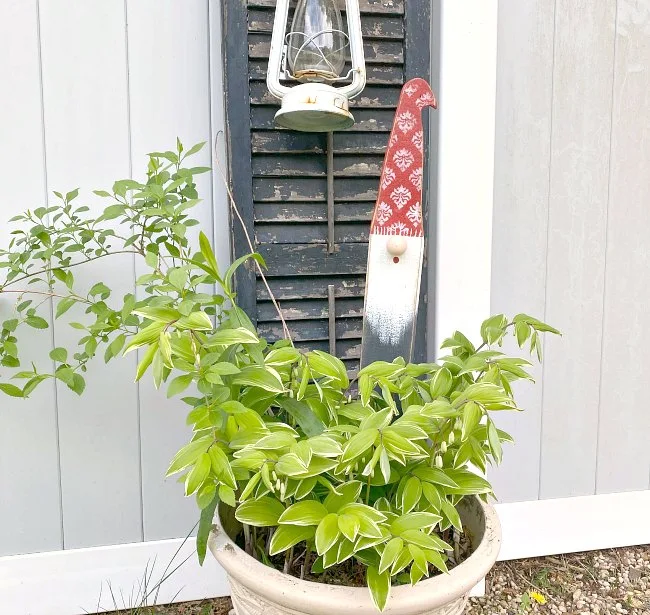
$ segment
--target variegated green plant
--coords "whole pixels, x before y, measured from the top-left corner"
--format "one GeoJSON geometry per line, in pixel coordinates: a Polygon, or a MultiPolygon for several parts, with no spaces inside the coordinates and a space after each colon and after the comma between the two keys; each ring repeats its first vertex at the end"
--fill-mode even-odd
{"type": "Polygon", "coordinates": [[[194,496],[201,511],[197,547],[201,561],[205,555],[207,536],[217,504],[234,509],[248,553],[272,566],[274,557],[282,553],[287,568],[299,544],[303,560],[316,573],[353,557],[367,568],[367,581],[377,609],[384,609],[392,582],[417,582],[437,570],[446,572],[447,554],[453,547],[440,536],[450,528],[463,531],[456,505],[465,496],[489,497],[493,489],[483,475],[488,464],[501,462],[502,443],[511,439],[493,423],[493,412],[516,409],[511,382],[529,378],[526,360],[507,356],[499,349],[506,334],[513,333],[520,346],[540,353],[540,332],[556,330],[523,313],[510,320],[500,314],[484,321],[478,348],[459,332],[441,344],[450,353],[434,363],[376,362],[364,368],[352,384],[341,360],[322,351],[302,352],[286,340],[270,345],[259,337],[246,314],[237,305],[231,279],[242,258],[221,273],[208,238],[200,232],[196,245],[190,239],[191,209],[199,203],[193,177],[208,169],[186,166],[186,158],[200,149],[200,144],[185,152],[179,142],[175,151],[151,153],[146,181],[117,180],[110,191],[96,191],[110,203],[98,218],[85,207],[77,205],[77,190],[61,196],[59,204],[36,209],[14,219],[16,226],[10,246],[0,252],[0,308],[6,309],[6,298],[16,298],[0,329],[1,391],[13,397],[28,397],[38,384],[52,377],[81,395],[88,362],[102,349],[105,361],[138,350],[137,380],[150,370],[157,387],[165,386],[169,397],[181,395],[194,436],[172,459],[168,474],[181,474],[186,496],[194,496]],[[50,301],[57,319],[64,315],[79,337],[76,348],[55,348],[49,355],[54,371],[22,366],[19,335],[23,328],[47,329],[50,301]],[[89,262],[130,253],[149,269],[137,279],[138,292],[118,298],[102,280],[81,290],[74,273],[89,262]]]}

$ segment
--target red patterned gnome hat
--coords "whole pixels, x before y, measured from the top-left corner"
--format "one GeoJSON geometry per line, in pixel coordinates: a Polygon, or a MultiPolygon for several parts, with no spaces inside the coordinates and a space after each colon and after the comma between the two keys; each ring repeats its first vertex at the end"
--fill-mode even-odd
{"type": "Polygon", "coordinates": [[[414,78],[404,85],[401,92],[387,150],[385,155],[378,196],[371,226],[370,234],[413,236],[423,237],[422,210],[423,155],[423,134],[422,111],[426,106],[437,107],[436,99],[428,83],[420,78],[414,78]]]}

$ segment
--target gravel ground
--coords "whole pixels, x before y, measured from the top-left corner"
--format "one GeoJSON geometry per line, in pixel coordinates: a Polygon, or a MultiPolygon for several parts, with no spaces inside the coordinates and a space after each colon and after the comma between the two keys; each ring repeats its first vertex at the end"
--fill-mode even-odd
{"type": "MultiPolygon", "coordinates": [[[[580,615],[614,615],[619,614],[650,615],[650,545],[646,546],[498,563],[487,579],[487,593],[485,597],[473,599],[465,615],[522,615],[529,613],[580,615]]],[[[230,608],[229,598],[211,600],[120,612],[121,615],[227,615],[230,608]]]]}

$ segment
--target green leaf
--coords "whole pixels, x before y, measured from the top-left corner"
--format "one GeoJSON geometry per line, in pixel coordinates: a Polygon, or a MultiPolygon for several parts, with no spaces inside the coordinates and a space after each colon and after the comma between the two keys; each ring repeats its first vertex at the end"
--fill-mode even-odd
{"type": "MultiPolygon", "coordinates": [[[[410,553],[413,558],[412,573],[415,567],[421,574],[419,578],[428,574],[428,565],[425,553],[424,553],[420,547],[414,544],[409,544],[408,547],[410,553]]],[[[417,581],[413,581],[414,585],[417,581]]]]}
{"type": "Polygon", "coordinates": [[[418,529],[412,529],[402,532],[400,536],[403,540],[409,543],[414,544],[420,547],[428,549],[447,550],[452,550],[452,547],[441,539],[435,534],[430,535],[423,531],[418,529]]]}
{"type": "Polygon", "coordinates": [[[236,328],[234,329],[225,329],[217,331],[209,340],[209,346],[220,344],[223,345],[245,344],[252,343],[256,344],[260,342],[260,339],[252,332],[244,328],[236,328]]]}
{"type": "Polygon", "coordinates": [[[165,323],[159,322],[154,322],[138,332],[137,334],[130,339],[124,351],[124,355],[133,350],[152,343],[159,340],[161,331],[166,327],[165,323]]]}
{"type": "Polygon", "coordinates": [[[419,466],[413,470],[413,474],[417,476],[422,480],[446,487],[454,488],[458,488],[458,484],[442,470],[438,468],[432,468],[425,466],[419,466]]]}
{"type": "Polygon", "coordinates": [[[386,570],[380,574],[376,567],[370,566],[367,570],[367,582],[371,595],[372,600],[374,604],[379,611],[383,611],[387,603],[391,588],[390,579],[390,573],[386,570]]]}
{"type": "Polygon", "coordinates": [[[270,351],[266,356],[264,361],[265,365],[276,366],[280,366],[292,364],[299,360],[301,355],[299,351],[292,347],[284,347],[282,348],[276,348],[270,351]]]}
{"type": "Polygon", "coordinates": [[[254,253],[250,254],[247,254],[237,259],[230,265],[225,274],[224,279],[224,286],[226,290],[231,291],[231,283],[232,277],[237,269],[244,263],[248,260],[252,259],[258,262],[262,267],[266,267],[263,257],[260,254],[254,253]]]}
{"type": "Polygon", "coordinates": [[[320,435],[325,430],[325,425],[316,415],[306,403],[288,397],[278,398],[277,402],[300,426],[308,437],[312,437],[320,435]]]}
{"type": "Polygon", "coordinates": [[[25,323],[31,327],[38,329],[47,329],[49,325],[47,321],[44,318],[36,316],[30,316],[25,319],[25,323]]]}
{"type": "Polygon", "coordinates": [[[23,390],[16,386],[8,383],[0,383],[0,391],[12,397],[19,398],[24,397],[23,390]]]}
{"type": "Polygon", "coordinates": [[[213,329],[213,324],[208,315],[202,311],[195,311],[188,316],[180,319],[175,323],[175,327],[180,330],[210,331],[213,329]]]}
{"type": "Polygon", "coordinates": [[[214,274],[215,278],[220,279],[218,264],[213,250],[212,249],[210,242],[206,235],[201,231],[199,234],[199,244],[201,253],[205,259],[206,262],[214,274]]]}
{"type": "Polygon", "coordinates": [[[267,497],[262,497],[258,499],[246,501],[238,506],[235,516],[240,522],[258,527],[273,526],[277,526],[279,519],[285,510],[284,506],[275,498],[267,497]]]}
{"type": "Polygon", "coordinates": [[[231,487],[221,484],[218,491],[220,500],[229,506],[234,508],[236,505],[235,491],[231,487]]]}
{"type": "Polygon", "coordinates": [[[410,530],[420,530],[434,526],[442,519],[439,515],[427,512],[412,512],[403,515],[393,520],[390,526],[390,531],[395,535],[400,535],[404,532],[410,530]]]}
{"type": "Polygon", "coordinates": [[[322,351],[311,351],[307,356],[312,373],[316,373],[330,378],[336,382],[341,388],[348,388],[349,382],[345,366],[341,360],[336,357],[322,351]]]}
{"type": "Polygon", "coordinates": [[[197,504],[200,510],[203,510],[206,506],[210,505],[213,500],[217,490],[215,483],[205,481],[199,489],[196,494],[196,498],[197,504]]]}
{"type": "Polygon", "coordinates": [[[453,377],[450,371],[445,366],[436,371],[431,380],[430,387],[430,392],[433,399],[443,396],[447,396],[451,389],[453,382],[453,377]]]}
{"type": "Polygon", "coordinates": [[[210,456],[213,471],[219,479],[222,482],[231,488],[236,490],[237,486],[235,477],[227,456],[216,444],[211,446],[208,452],[210,456]]]}
{"type": "Polygon", "coordinates": [[[382,553],[378,571],[381,573],[391,568],[397,558],[402,551],[404,545],[402,539],[396,536],[387,543],[382,553]]]}
{"type": "Polygon", "coordinates": [[[49,355],[52,360],[57,362],[64,363],[67,361],[68,353],[67,349],[61,347],[57,347],[52,350],[49,355]]]}
{"type": "Polygon", "coordinates": [[[468,402],[464,407],[463,412],[463,416],[461,436],[461,440],[464,442],[479,424],[483,414],[479,405],[474,402],[468,402]]]}
{"type": "Polygon", "coordinates": [[[185,495],[189,496],[195,492],[207,477],[210,471],[211,465],[210,456],[206,453],[202,453],[187,476],[185,483],[185,495]]]}
{"type": "Polygon", "coordinates": [[[458,512],[454,506],[444,497],[442,501],[441,511],[448,520],[457,530],[462,531],[462,523],[458,512]]]}
{"type": "Polygon", "coordinates": [[[455,488],[446,488],[447,493],[467,495],[478,495],[492,492],[492,488],[490,483],[485,478],[481,477],[466,469],[447,469],[448,476],[452,478],[457,485],[455,488]]]}
{"type": "Polygon", "coordinates": [[[182,316],[179,311],[171,308],[161,307],[154,307],[146,306],[133,311],[133,313],[156,322],[162,322],[168,324],[178,319],[182,316]]]}
{"type": "Polygon", "coordinates": [[[341,532],[348,540],[354,542],[357,536],[359,530],[360,524],[359,520],[355,515],[343,514],[338,517],[338,525],[341,532]]]}
{"type": "Polygon", "coordinates": [[[330,549],[337,541],[340,535],[340,532],[338,524],[338,515],[334,513],[328,513],[320,522],[317,528],[315,536],[315,544],[318,555],[322,555],[330,549]]]}
{"type": "Polygon", "coordinates": [[[489,421],[487,429],[488,440],[491,451],[496,462],[500,463],[502,459],[502,446],[499,437],[498,432],[493,422],[489,421]]]}
{"type": "Polygon", "coordinates": [[[219,499],[217,495],[215,495],[211,503],[201,510],[199,525],[196,540],[196,547],[199,563],[201,565],[203,565],[207,550],[207,544],[209,535],[212,528],[213,520],[215,512],[219,499]]]}
{"type": "Polygon", "coordinates": [[[185,374],[177,377],[172,380],[169,384],[167,391],[167,397],[170,398],[186,390],[192,382],[194,378],[192,374],[185,374]]]}
{"type": "Polygon", "coordinates": [[[408,513],[414,509],[419,502],[422,495],[422,484],[419,478],[412,476],[407,481],[402,493],[401,507],[404,514],[408,513]]]}
{"type": "Polygon", "coordinates": [[[329,493],[325,499],[324,504],[328,512],[338,512],[342,507],[356,502],[361,492],[362,484],[360,481],[352,481],[339,485],[337,488],[338,493],[334,492],[329,493]]]}
{"type": "Polygon", "coordinates": [[[180,449],[173,458],[165,476],[169,476],[185,469],[194,463],[202,454],[206,452],[208,448],[213,442],[212,436],[205,436],[197,440],[191,441],[180,449]]]}
{"type": "Polygon", "coordinates": [[[135,382],[139,381],[146,372],[152,362],[154,357],[158,350],[158,344],[156,343],[150,345],[146,350],[136,369],[136,375],[135,382]]]}
{"type": "Polygon", "coordinates": [[[347,443],[344,448],[343,454],[339,463],[344,464],[349,463],[367,451],[374,443],[380,432],[376,429],[368,429],[360,432],[354,435],[347,443]]]}
{"type": "Polygon", "coordinates": [[[444,573],[448,573],[448,569],[446,565],[445,561],[442,556],[438,551],[427,549],[423,549],[428,561],[435,567],[444,573]]]}
{"type": "Polygon", "coordinates": [[[269,555],[274,555],[283,552],[301,542],[313,538],[315,531],[313,527],[283,525],[276,529],[270,542],[269,549],[269,555]]]}
{"type": "Polygon", "coordinates": [[[277,375],[260,366],[250,366],[245,368],[238,374],[233,377],[233,383],[236,384],[253,386],[275,393],[280,393],[284,392],[284,387],[281,381],[277,375]]]}
{"type": "Polygon", "coordinates": [[[328,512],[327,508],[320,502],[313,500],[303,500],[292,505],[284,511],[278,521],[281,524],[290,524],[298,526],[308,526],[319,525],[322,520],[327,516],[328,512]]]}

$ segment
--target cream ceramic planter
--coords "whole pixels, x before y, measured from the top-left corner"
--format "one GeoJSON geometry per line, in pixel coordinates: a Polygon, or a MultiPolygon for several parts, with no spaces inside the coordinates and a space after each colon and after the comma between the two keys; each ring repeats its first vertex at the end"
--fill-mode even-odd
{"type": "MultiPolygon", "coordinates": [[[[209,549],[228,574],[235,615],[378,615],[366,588],[335,586],[300,580],[263,565],[238,547],[218,524],[214,527],[209,539],[209,549]]],[[[408,585],[393,587],[384,615],[458,615],[463,613],[470,591],[486,574],[494,564],[499,551],[501,534],[498,519],[493,508],[474,497],[464,499],[458,507],[462,520],[472,539],[473,554],[448,574],[439,575],[412,586],[408,585]]]]}

